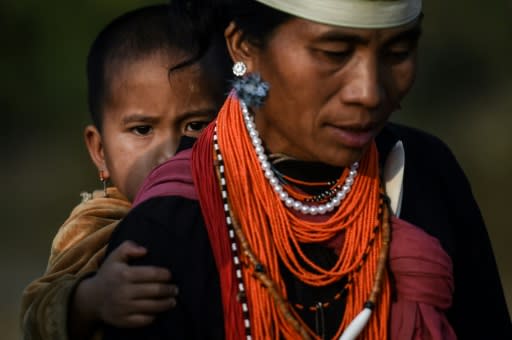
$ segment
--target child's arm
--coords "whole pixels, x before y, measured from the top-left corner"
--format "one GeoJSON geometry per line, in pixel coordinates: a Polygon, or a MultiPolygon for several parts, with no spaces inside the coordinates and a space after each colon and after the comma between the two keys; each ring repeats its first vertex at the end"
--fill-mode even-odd
{"type": "Polygon", "coordinates": [[[78,285],[70,300],[69,319],[68,323],[70,339],[88,339],[93,335],[93,331],[99,328],[103,322],[119,327],[140,327],[151,323],[157,314],[170,308],[176,304],[175,297],[178,292],[177,287],[169,283],[171,276],[169,271],[163,268],[146,266],[140,267],[128,266],[129,260],[146,255],[146,250],[127,240],[110,254],[95,275],[85,279],[78,285]]]}
{"type": "Polygon", "coordinates": [[[43,339],[68,340],[68,308],[73,294],[85,279],[98,269],[98,265],[105,255],[105,247],[118,221],[124,217],[131,208],[131,204],[113,188],[108,188],[108,197],[103,197],[103,192],[95,192],[92,198],[78,205],[71,213],[69,218],[59,229],[53,241],[50,256],[45,274],[28,285],[23,293],[21,307],[21,319],[23,339],[43,339]]]}
{"type": "Polygon", "coordinates": [[[27,286],[23,293],[21,307],[22,329],[24,339],[67,339],[67,310],[69,298],[77,283],[85,276],[97,270],[98,264],[104,256],[106,245],[112,232],[120,219],[124,217],[131,208],[131,204],[114,188],[109,188],[109,197],[103,197],[103,192],[96,192],[74,208],[69,217],[59,229],[53,240],[47,268],[43,276],[35,280],[27,286]]]}

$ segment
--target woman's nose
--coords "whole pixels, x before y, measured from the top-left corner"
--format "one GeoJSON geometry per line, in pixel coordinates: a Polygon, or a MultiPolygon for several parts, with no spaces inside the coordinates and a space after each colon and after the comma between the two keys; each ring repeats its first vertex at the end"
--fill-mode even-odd
{"type": "Polygon", "coordinates": [[[384,94],[384,91],[381,78],[379,74],[379,67],[377,58],[373,56],[367,56],[365,57],[359,57],[354,63],[350,73],[346,79],[349,79],[343,89],[344,101],[348,103],[360,105],[368,109],[373,109],[378,107],[382,102],[384,94]]]}

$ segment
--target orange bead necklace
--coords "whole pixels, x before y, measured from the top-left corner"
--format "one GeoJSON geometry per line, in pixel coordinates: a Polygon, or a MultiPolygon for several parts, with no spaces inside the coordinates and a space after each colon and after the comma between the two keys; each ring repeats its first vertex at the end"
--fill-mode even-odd
{"type": "MultiPolygon", "coordinates": [[[[221,183],[227,189],[230,218],[240,247],[238,251],[247,264],[254,263],[253,271],[244,267],[241,274],[249,308],[251,330],[255,338],[291,337],[316,337],[286,302],[286,288],[279,269],[279,258],[293,275],[306,284],[319,287],[328,285],[347,277],[352,281],[350,293],[347,297],[345,311],[337,333],[338,338],[359,312],[367,299],[375,304],[375,311],[363,333],[364,338],[379,339],[386,337],[390,290],[385,270],[385,261],[389,239],[389,228],[387,208],[382,208],[379,190],[378,157],[374,144],[361,161],[358,176],[354,178],[344,200],[320,221],[313,221],[287,207],[267,179],[264,171],[256,171],[259,167],[258,155],[253,148],[249,134],[246,129],[239,102],[231,96],[217,117],[217,129],[218,143],[215,147],[222,162],[221,183]],[[325,269],[312,262],[303,252],[300,245],[306,243],[325,243],[341,233],[345,239],[339,250],[338,260],[332,268],[325,269]],[[375,233],[374,228],[385,231],[375,233]],[[380,299],[376,300],[381,290],[380,299]]],[[[349,177],[353,169],[346,170],[342,176],[349,177]]]]}

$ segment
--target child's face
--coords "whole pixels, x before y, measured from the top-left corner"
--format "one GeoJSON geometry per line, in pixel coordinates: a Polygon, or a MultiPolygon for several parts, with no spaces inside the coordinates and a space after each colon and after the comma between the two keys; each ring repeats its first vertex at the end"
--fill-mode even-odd
{"type": "Polygon", "coordinates": [[[215,116],[224,98],[220,80],[215,81],[196,65],[175,71],[168,76],[168,70],[172,60],[166,55],[156,55],[141,59],[124,67],[121,71],[111,77],[110,95],[104,107],[102,132],[101,136],[90,127],[86,128],[86,142],[92,157],[96,164],[119,190],[131,200],[135,195],[143,180],[153,167],[165,161],[174,154],[182,136],[198,137],[204,128],[215,116]]]}

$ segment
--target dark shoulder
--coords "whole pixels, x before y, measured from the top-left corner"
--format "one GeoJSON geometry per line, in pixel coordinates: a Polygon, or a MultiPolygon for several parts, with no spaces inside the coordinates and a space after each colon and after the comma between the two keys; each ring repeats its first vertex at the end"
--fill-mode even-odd
{"type": "Polygon", "coordinates": [[[123,220],[118,224],[111,237],[107,252],[115,248],[125,240],[134,240],[141,244],[156,242],[153,240],[172,238],[183,230],[187,230],[186,226],[193,225],[202,224],[202,218],[200,212],[199,201],[177,196],[162,196],[152,198],[145,201],[133,208],[123,220]]]}
{"type": "Polygon", "coordinates": [[[131,215],[147,220],[156,225],[167,226],[169,221],[174,220],[184,215],[190,217],[188,214],[191,210],[194,211],[198,208],[199,204],[197,200],[187,198],[179,196],[159,196],[148,199],[137,206],[128,214],[127,219],[131,215]]]}
{"type": "Polygon", "coordinates": [[[403,144],[405,156],[401,218],[417,226],[432,236],[436,237],[450,256],[454,256],[458,237],[459,223],[451,223],[459,218],[459,211],[474,209],[475,204],[469,183],[462,169],[449,148],[442,140],[431,134],[421,130],[399,124],[390,123],[382,131],[379,140],[382,144],[392,144],[391,148],[399,139],[403,144]]]}
{"type": "Polygon", "coordinates": [[[458,182],[462,185],[468,185],[464,172],[454,154],[448,145],[438,137],[432,134],[416,128],[396,123],[388,123],[381,132],[377,139],[377,143],[384,145],[379,147],[388,152],[398,140],[402,141],[405,154],[405,167],[407,173],[413,171],[444,183],[450,185],[454,182],[458,182]]]}
{"type": "Polygon", "coordinates": [[[381,132],[378,139],[388,143],[391,141],[396,141],[401,140],[404,146],[404,150],[409,157],[408,151],[414,152],[418,152],[422,151],[427,153],[423,159],[430,160],[430,156],[435,156],[436,160],[439,155],[450,158],[454,158],[453,154],[447,144],[438,137],[425,131],[412,127],[396,123],[388,123],[381,132]]]}
{"type": "Polygon", "coordinates": [[[463,170],[455,155],[449,146],[442,140],[438,137],[434,135],[416,128],[406,126],[401,124],[391,123],[388,128],[393,133],[401,139],[403,143],[406,156],[406,166],[420,167],[426,172],[437,175],[442,182],[449,186],[455,186],[458,191],[461,185],[467,187],[464,193],[469,194],[469,183],[463,170]]]}
{"type": "Polygon", "coordinates": [[[109,249],[112,249],[125,240],[130,240],[146,248],[147,252],[143,257],[131,260],[129,264],[156,266],[167,268],[172,274],[172,281],[180,288],[176,306],[158,315],[155,321],[149,326],[134,330],[126,330],[109,327],[105,329],[105,339],[224,339],[224,327],[219,279],[207,231],[205,227],[198,201],[178,196],[163,196],[149,199],[134,208],[118,226],[109,244],[109,249]]]}

